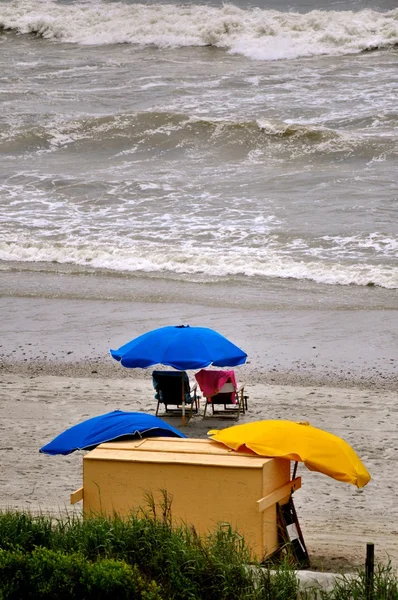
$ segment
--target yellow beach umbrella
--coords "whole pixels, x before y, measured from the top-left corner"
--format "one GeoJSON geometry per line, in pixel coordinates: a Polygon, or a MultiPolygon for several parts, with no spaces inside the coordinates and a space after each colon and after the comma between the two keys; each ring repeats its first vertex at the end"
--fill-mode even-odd
{"type": "Polygon", "coordinates": [[[208,434],[212,440],[219,442],[235,450],[243,450],[248,449],[261,456],[286,458],[290,460],[303,462],[311,470],[323,473],[337,480],[353,484],[360,488],[365,486],[371,479],[370,475],[358,456],[351,446],[341,438],[326,431],[313,427],[308,423],[301,423],[285,420],[263,420],[229,427],[222,430],[211,430],[208,434]]]}

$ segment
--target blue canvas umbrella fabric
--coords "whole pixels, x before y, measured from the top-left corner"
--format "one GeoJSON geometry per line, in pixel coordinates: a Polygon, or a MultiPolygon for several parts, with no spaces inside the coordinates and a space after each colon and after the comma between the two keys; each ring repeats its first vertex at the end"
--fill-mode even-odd
{"type": "Polygon", "coordinates": [[[184,326],[168,326],[153,330],[134,339],[116,350],[110,350],[111,356],[125,367],[132,368],[144,368],[158,364],[172,367],[178,370],[199,369],[212,365],[222,367],[232,367],[245,363],[247,357],[246,353],[219,333],[209,328],[184,326]]]}
{"type": "Polygon", "coordinates": [[[111,412],[88,419],[66,430],[40,449],[40,452],[52,455],[67,455],[77,450],[92,448],[102,443],[112,441],[127,436],[144,438],[158,436],[187,438],[184,434],[158,417],[138,412],[128,412],[116,410],[111,412]]]}

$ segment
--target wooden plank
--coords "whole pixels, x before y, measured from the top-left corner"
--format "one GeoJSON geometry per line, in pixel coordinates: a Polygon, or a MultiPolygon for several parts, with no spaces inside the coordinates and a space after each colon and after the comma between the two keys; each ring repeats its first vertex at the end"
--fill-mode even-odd
{"type": "Polygon", "coordinates": [[[282,486],[272,492],[266,496],[257,501],[258,511],[261,512],[265,510],[269,507],[275,504],[295,491],[301,488],[301,476],[288,482],[282,486]]]}
{"type": "Polygon", "coordinates": [[[84,494],[83,487],[82,487],[70,494],[70,502],[71,504],[75,504],[83,499],[84,494]]]}
{"type": "Polygon", "coordinates": [[[104,449],[100,446],[85,455],[82,462],[86,463],[97,460],[106,461],[116,461],[138,463],[179,464],[217,466],[230,467],[234,468],[239,467],[253,469],[262,469],[264,464],[273,460],[273,459],[257,456],[236,454],[232,452],[226,455],[199,453],[195,453],[188,454],[173,452],[151,451],[139,450],[135,452],[113,449],[104,449]]]}
{"type": "Polygon", "coordinates": [[[130,440],[106,442],[96,447],[102,450],[115,450],[134,451],[157,452],[172,452],[180,454],[198,454],[221,455],[252,456],[258,459],[261,458],[264,462],[271,459],[268,457],[264,457],[246,452],[241,452],[233,450],[223,445],[212,440],[191,438],[192,439],[176,438],[166,438],[159,437],[155,438],[148,438],[140,440],[130,440]]]}

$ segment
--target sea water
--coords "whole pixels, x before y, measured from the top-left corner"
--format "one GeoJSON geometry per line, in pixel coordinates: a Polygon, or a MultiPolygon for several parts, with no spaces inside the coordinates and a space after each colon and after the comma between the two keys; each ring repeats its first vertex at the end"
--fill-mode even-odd
{"type": "MultiPolygon", "coordinates": [[[[6,274],[25,273],[24,286],[36,281],[36,272],[103,275],[128,297],[129,282],[157,280],[157,290],[176,290],[181,280],[195,287],[190,296],[206,295],[209,284],[227,286],[226,296],[243,303],[276,296],[300,300],[300,290],[317,297],[364,298],[365,305],[397,307],[398,269],[397,179],[398,175],[398,11],[394,0],[291,1],[150,3],[96,1],[0,0],[0,265],[3,287],[17,283],[6,274]]],[[[96,285],[89,279],[81,288],[96,285]]]]}

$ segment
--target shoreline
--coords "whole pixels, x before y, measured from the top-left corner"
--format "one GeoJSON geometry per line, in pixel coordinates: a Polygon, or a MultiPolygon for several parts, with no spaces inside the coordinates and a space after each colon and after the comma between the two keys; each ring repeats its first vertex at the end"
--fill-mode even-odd
{"type": "Polygon", "coordinates": [[[344,309],[334,310],[314,308],[253,309],[244,307],[226,308],[214,298],[214,305],[192,304],[161,301],[135,301],[96,299],[85,299],[2,296],[0,291],[0,309],[3,319],[0,325],[0,372],[59,375],[123,378],[150,377],[150,370],[137,374],[124,368],[110,357],[109,348],[117,348],[139,335],[154,328],[172,324],[210,327],[220,332],[249,354],[246,364],[239,367],[238,374],[247,381],[283,385],[310,385],[365,388],[393,390],[398,388],[398,363],[397,352],[398,311],[390,309],[344,309]]]}
{"type": "MultiPolygon", "coordinates": [[[[246,364],[235,368],[239,378],[253,384],[305,387],[310,387],[371,390],[384,390],[393,392],[397,390],[398,378],[394,375],[377,372],[371,376],[354,373],[350,376],[346,375],[300,372],[293,369],[284,371],[275,369],[269,372],[253,372],[246,364]]],[[[8,374],[17,375],[25,377],[50,376],[88,378],[97,379],[106,378],[117,379],[146,380],[150,381],[152,371],[155,367],[145,369],[125,369],[109,358],[109,360],[103,359],[86,360],[82,362],[67,362],[59,360],[45,361],[9,361],[3,360],[0,364],[0,376],[8,374]]],[[[187,372],[191,380],[193,380],[193,373],[187,372]]],[[[166,367],[156,367],[161,369],[166,367]]]]}

